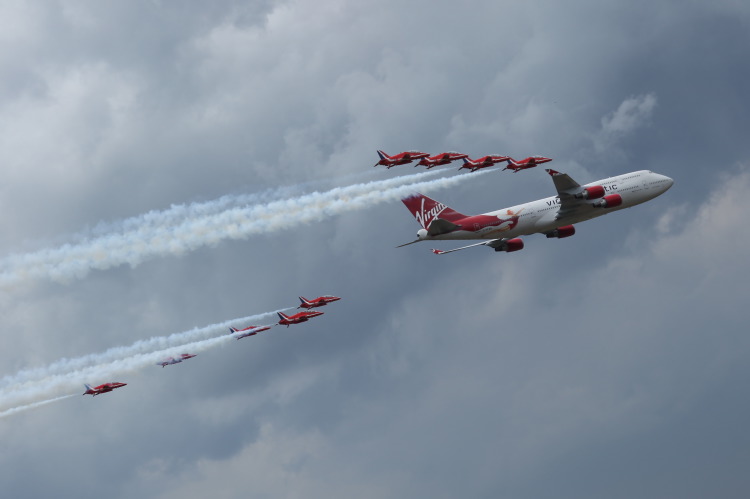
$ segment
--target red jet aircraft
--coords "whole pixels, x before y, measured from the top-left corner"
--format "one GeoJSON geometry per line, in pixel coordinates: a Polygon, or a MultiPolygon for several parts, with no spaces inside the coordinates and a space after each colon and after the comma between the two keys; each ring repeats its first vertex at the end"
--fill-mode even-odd
{"type": "Polygon", "coordinates": [[[243,332],[243,334],[237,336],[237,340],[247,337],[255,335],[260,332],[265,331],[271,329],[272,326],[250,326],[241,330],[230,326],[230,334],[238,333],[239,332],[243,332]]]}
{"type": "Polygon", "coordinates": [[[288,316],[280,312],[277,312],[280,319],[278,323],[280,325],[286,325],[287,327],[292,324],[296,324],[308,321],[310,318],[318,316],[323,314],[323,312],[313,311],[303,311],[305,312],[300,312],[291,316],[288,316]]]}
{"type": "Polygon", "coordinates": [[[473,172],[479,169],[490,167],[500,162],[509,160],[511,158],[507,156],[497,155],[490,155],[483,157],[476,160],[472,160],[469,158],[463,158],[464,164],[458,170],[466,168],[473,172]]]}
{"type": "Polygon", "coordinates": [[[109,383],[106,383],[92,388],[89,384],[85,384],[86,390],[83,395],[89,394],[94,396],[112,391],[117,388],[121,387],[126,386],[126,383],[113,382],[109,383]]]}
{"type": "Polygon", "coordinates": [[[171,365],[175,364],[180,363],[185,360],[195,357],[198,354],[193,354],[183,353],[179,358],[169,357],[158,363],[155,365],[160,365],[165,368],[167,365],[171,365]]]}
{"type": "Polygon", "coordinates": [[[546,163],[552,161],[552,159],[540,156],[532,156],[519,161],[512,160],[514,159],[508,157],[508,164],[503,170],[509,169],[514,171],[514,173],[520,170],[532,168],[540,164],[546,163]]]}
{"type": "Polygon", "coordinates": [[[378,150],[377,153],[381,159],[373,166],[383,165],[387,167],[388,169],[396,165],[408,164],[415,160],[428,157],[430,153],[425,153],[413,150],[400,153],[393,156],[390,156],[381,150],[378,150]]]}
{"type": "Polygon", "coordinates": [[[342,298],[330,295],[325,295],[314,299],[308,300],[301,296],[299,297],[301,304],[296,308],[305,308],[307,309],[324,306],[329,303],[337,301],[342,298]]]}
{"type": "Polygon", "coordinates": [[[419,165],[425,166],[429,169],[435,166],[443,165],[448,164],[456,160],[468,158],[468,155],[466,154],[450,151],[435,156],[422,158],[418,164],[419,165]]]}

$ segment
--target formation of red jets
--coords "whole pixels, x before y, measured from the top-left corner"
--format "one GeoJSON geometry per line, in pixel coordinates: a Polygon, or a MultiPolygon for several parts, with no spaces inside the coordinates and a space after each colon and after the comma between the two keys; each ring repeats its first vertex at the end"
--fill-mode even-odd
{"type": "Polygon", "coordinates": [[[459,169],[468,169],[473,172],[479,169],[490,167],[503,162],[508,162],[503,170],[511,170],[515,172],[533,167],[553,160],[542,156],[532,156],[517,161],[509,156],[497,155],[489,155],[476,159],[469,158],[467,154],[455,152],[446,152],[433,156],[426,153],[414,150],[404,152],[391,156],[379,149],[377,153],[380,159],[374,166],[383,165],[389,169],[395,165],[409,164],[416,160],[420,160],[415,166],[424,166],[428,169],[441,165],[446,165],[458,160],[463,160],[463,164],[459,169]]]}
{"type": "MultiPolygon", "coordinates": [[[[314,317],[323,315],[323,312],[317,311],[310,311],[309,309],[321,307],[341,299],[342,298],[330,295],[325,295],[309,300],[303,297],[299,297],[301,304],[296,308],[301,308],[308,309],[290,316],[278,311],[279,321],[275,324],[259,326],[251,326],[241,329],[230,327],[230,334],[237,334],[236,338],[239,340],[246,337],[255,335],[260,332],[268,330],[277,325],[290,325],[305,322],[314,317]]],[[[113,391],[113,390],[127,385],[126,383],[114,382],[109,382],[95,387],[85,384],[86,391],[82,395],[90,395],[94,396],[113,391]]],[[[196,356],[197,354],[182,353],[179,358],[169,357],[155,364],[164,367],[182,362],[196,356]]]]}

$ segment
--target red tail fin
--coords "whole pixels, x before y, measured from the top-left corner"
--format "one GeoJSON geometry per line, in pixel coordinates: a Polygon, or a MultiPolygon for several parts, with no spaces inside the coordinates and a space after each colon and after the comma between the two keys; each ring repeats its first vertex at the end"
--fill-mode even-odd
{"type": "Polygon", "coordinates": [[[403,202],[421,226],[426,229],[434,219],[439,218],[452,222],[466,218],[466,216],[422,194],[417,193],[401,200],[403,202]]]}

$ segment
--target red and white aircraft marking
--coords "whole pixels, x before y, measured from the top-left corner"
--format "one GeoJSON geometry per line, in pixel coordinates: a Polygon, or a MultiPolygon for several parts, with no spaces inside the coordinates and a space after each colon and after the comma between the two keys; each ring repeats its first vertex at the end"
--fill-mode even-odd
{"type": "Polygon", "coordinates": [[[460,153],[452,151],[442,153],[435,156],[422,158],[417,165],[426,166],[428,170],[435,166],[449,164],[454,161],[462,159],[468,158],[467,154],[460,153]]]}
{"type": "Polygon", "coordinates": [[[518,171],[535,167],[540,164],[546,163],[552,161],[552,159],[541,156],[531,156],[519,161],[516,161],[511,158],[508,158],[508,165],[502,170],[513,170],[514,173],[518,171]]]}
{"type": "Polygon", "coordinates": [[[393,156],[390,156],[381,150],[378,150],[377,153],[381,159],[373,166],[383,165],[390,168],[396,165],[409,164],[415,160],[425,158],[429,156],[429,153],[422,152],[413,150],[400,153],[393,156]]]}
{"type": "Polygon", "coordinates": [[[163,367],[170,365],[177,364],[194,357],[198,354],[193,354],[183,353],[179,358],[169,357],[158,363],[155,365],[160,365],[163,367]]]}
{"type": "Polygon", "coordinates": [[[236,339],[240,339],[251,336],[256,335],[257,333],[271,329],[272,326],[250,326],[243,329],[238,329],[230,326],[230,334],[239,333],[244,333],[237,336],[236,339]]]}
{"type": "Polygon", "coordinates": [[[315,311],[305,311],[289,316],[280,312],[277,312],[280,319],[278,323],[280,325],[286,325],[287,327],[292,324],[296,324],[308,321],[309,319],[323,314],[323,312],[315,311]]]}
{"type": "Polygon", "coordinates": [[[126,383],[114,382],[110,382],[92,388],[89,384],[85,384],[86,391],[82,395],[90,394],[90,395],[94,396],[113,391],[114,389],[122,387],[127,385],[126,383]]]}
{"type": "Polygon", "coordinates": [[[548,169],[558,195],[504,209],[474,216],[466,216],[422,194],[417,194],[401,200],[423,228],[418,231],[416,240],[401,246],[428,240],[457,240],[490,239],[482,242],[446,251],[432,250],[438,255],[482,245],[488,246],[498,251],[512,252],[522,249],[524,245],[520,236],[541,233],[550,238],[562,238],[571,236],[576,232],[573,224],[646,202],[666,192],[674,184],[671,178],[646,170],[638,171],[604,179],[581,186],[566,174],[548,169]]]}
{"type": "Polygon", "coordinates": [[[340,300],[342,298],[336,296],[328,295],[324,295],[311,300],[308,300],[301,296],[299,297],[301,304],[296,308],[305,308],[307,309],[324,306],[330,303],[340,300]]]}
{"type": "Polygon", "coordinates": [[[479,158],[475,160],[468,158],[463,158],[464,165],[459,168],[459,170],[466,168],[473,172],[479,169],[490,167],[498,163],[509,160],[511,158],[507,156],[498,155],[494,154],[479,158]]]}

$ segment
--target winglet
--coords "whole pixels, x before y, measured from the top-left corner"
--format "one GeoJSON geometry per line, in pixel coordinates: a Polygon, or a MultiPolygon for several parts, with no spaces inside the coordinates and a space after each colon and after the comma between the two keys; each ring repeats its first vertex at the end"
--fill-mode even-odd
{"type": "Polygon", "coordinates": [[[434,254],[439,255],[445,253],[445,251],[437,249],[431,249],[431,250],[434,254]]]}
{"type": "Polygon", "coordinates": [[[546,169],[547,173],[551,176],[559,175],[561,173],[552,169],[546,169]]]}

